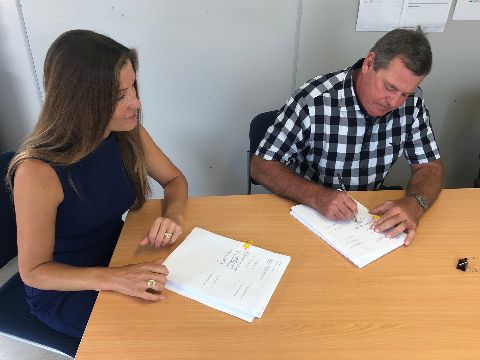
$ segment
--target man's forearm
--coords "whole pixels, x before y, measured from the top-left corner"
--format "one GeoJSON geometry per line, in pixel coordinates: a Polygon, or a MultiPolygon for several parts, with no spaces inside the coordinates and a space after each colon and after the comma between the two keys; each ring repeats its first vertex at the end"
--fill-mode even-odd
{"type": "Polygon", "coordinates": [[[278,161],[272,160],[264,160],[254,155],[251,161],[251,176],[260,184],[272,192],[276,194],[296,202],[308,205],[315,208],[317,205],[316,203],[322,191],[326,190],[323,186],[311,182],[299,176],[278,161]]]}
{"type": "Polygon", "coordinates": [[[443,183],[443,165],[441,160],[436,160],[427,164],[415,165],[412,166],[412,175],[407,190],[407,194],[415,193],[416,194],[420,194],[424,196],[428,199],[430,205],[434,203],[441,191],[443,183]]]}

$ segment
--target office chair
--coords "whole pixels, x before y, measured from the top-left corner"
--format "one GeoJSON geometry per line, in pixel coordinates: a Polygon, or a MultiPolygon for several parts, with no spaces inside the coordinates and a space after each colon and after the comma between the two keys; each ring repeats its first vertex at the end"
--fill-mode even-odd
{"type": "MultiPolygon", "coordinates": [[[[25,288],[18,272],[4,284],[0,286],[0,334],[51,351],[65,355],[73,358],[77,350],[80,340],[58,332],[45,325],[31,313],[25,298],[25,288]]],[[[5,177],[8,164],[13,156],[13,152],[0,153],[0,268],[17,256],[15,215],[10,193],[5,185],[5,177]]]]}
{"type": "Polygon", "coordinates": [[[273,110],[275,111],[270,111],[259,114],[253,118],[250,124],[249,135],[250,146],[247,152],[247,168],[248,166],[247,175],[248,187],[247,194],[251,194],[251,188],[252,184],[259,185],[255,180],[251,178],[250,173],[250,165],[251,157],[255,152],[269,127],[273,124],[278,114],[278,110],[273,110]]]}

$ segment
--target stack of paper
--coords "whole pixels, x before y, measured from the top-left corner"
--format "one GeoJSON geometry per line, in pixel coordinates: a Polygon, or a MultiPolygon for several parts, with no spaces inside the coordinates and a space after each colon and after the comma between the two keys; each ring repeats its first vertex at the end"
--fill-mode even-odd
{"type": "Polygon", "coordinates": [[[353,221],[332,221],[324,217],[314,209],[304,205],[296,205],[291,208],[291,215],[297,219],[353,263],[360,268],[366,265],[391,251],[399,247],[403,244],[406,234],[403,233],[394,238],[388,238],[382,233],[377,233],[370,228],[374,221],[373,217],[363,205],[357,202],[357,206],[358,212],[356,217],[358,222],[353,221]]]}
{"type": "Polygon", "coordinates": [[[164,262],[169,272],[166,288],[179,294],[216,309],[250,322],[256,317],[261,317],[289,262],[291,257],[272,252],[238,241],[221,236],[199,228],[194,228],[181,244],[172,252],[164,262]]]}

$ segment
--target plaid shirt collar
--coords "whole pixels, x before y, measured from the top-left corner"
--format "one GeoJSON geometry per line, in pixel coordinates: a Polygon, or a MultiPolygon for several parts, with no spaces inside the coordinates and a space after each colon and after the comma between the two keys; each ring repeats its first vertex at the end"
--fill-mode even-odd
{"type": "Polygon", "coordinates": [[[354,72],[362,67],[365,58],[360,58],[356,63],[344,70],[345,77],[342,83],[343,95],[341,99],[339,99],[340,105],[339,107],[341,111],[355,110],[356,112],[360,112],[363,116],[365,120],[370,120],[374,121],[380,118],[388,116],[391,112],[385,114],[381,116],[373,116],[367,113],[367,112],[359,102],[356,94],[355,89],[353,82],[353,76],[354,72]],[[346,93],[351,93],[352,100],[353,102],[353,106],[346,105],[346,93]]]}
{"type": "Polygon", "coordinates": [[[366,117],[369,116],[363,108],[359,103],[355,92],[355,88],[353,82],[353,75],[354,71],[358,69],[363,65],[364,58],[360,59],[353,65],[344,70],[343,72],[345,76],[342,82],[342,96],[339,100],[340,104],[339,105],[340,111],[347,111],[352,109],[352,108],[356,111],[361,111],[366,117]],[[346,105],[346,98],[348,93],[352,93],[353,106],[346,105]]]}

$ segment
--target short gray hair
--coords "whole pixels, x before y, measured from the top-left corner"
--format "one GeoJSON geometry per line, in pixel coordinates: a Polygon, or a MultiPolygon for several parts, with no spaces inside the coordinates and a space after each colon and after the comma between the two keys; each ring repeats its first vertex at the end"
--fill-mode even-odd
{"type": "Polygon", "coordinates": [[[405,66],[417,76],[425,76],[430,72],[432,65],[432,54],[430,44],[423,31],[419,26],[416,30],[402,29],[395,29],[387,33],[377,41],[370,51],[375,53],[373,68],[376,72],[379,69],[386,69],[394,58],[400,57],[405,66]]]}

